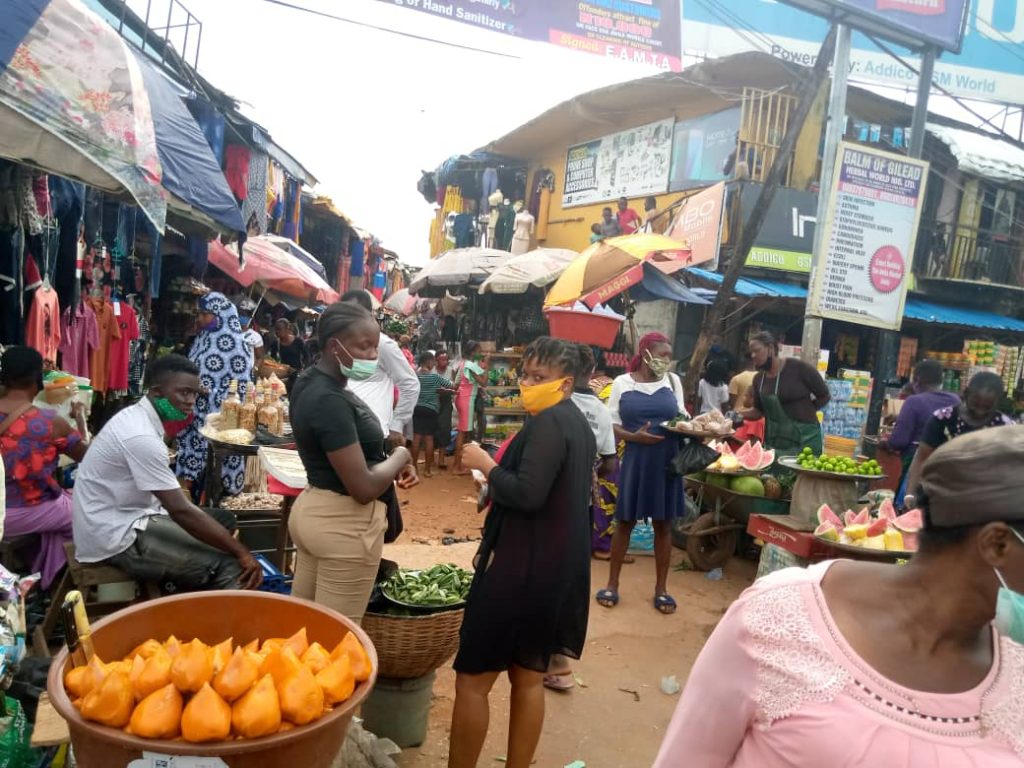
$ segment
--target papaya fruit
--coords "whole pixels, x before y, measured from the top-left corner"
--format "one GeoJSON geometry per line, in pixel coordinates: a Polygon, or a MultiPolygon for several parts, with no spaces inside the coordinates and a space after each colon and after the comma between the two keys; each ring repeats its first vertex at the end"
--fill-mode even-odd
{"type": "Polygon", "coordinates": [[[307,650],[300,658],[301,662],[311,670],[314,675],[330,664],[330,653],[317,642],[310,644],[307,650]]]}
{"type": "Polygon", "coordinates": [[[297,657],[300,658],[305,654],[309,646],[306,628],[304,626],[284,641],[282,648],[287,647],[291,648],[297,657]]]}
{"type": "Polygon", "coordinates": [[[164,642],[164,648],[173,659],[179,654],[182,644],[173,634],[164,642]]]}
{"type": "Polygon", "coordinates": [[[227,702],[233,702],[245,693],[257,681],[259,670],[259,664],[240,647],[235,649],[234,653],[225,666],[214,676],[212,685],[215,691],[227,702]]]}
{"type": "Polygon", "coordinates": [[[99,656],[94,655],[87,665],[72,669],[65,676],[65,686],[71,698],[76,699],[85,697],[89,692],[102,683],[109,673],[107,665],[103,663],[99,656]]]}
{"type": "Polygon", "coordinates": [[[310,669],[304,665],[300,665],[295,673],[290,675],[277,686],[282,717],[287,720],[297,725],[303,725],[319,718],[323,714],[325,699],[323,692],[310,669]]]}
{"type": "Polygon", "coordinates": [[[347,654],[351,665],[352,672],[357,682],[362,682],[368,680],[372,671],[372,665],[369,657],[362,645],[353,633],[349,631],[331,653],[331,661],[337,660],[341,654],[347,654]]]}
{"type": "Polygon", "coordinates": [[[102,682],[85,696],[80,710],[83,718],[114,728],[122,728],[129,723],[135,700],[128,676],[120,671],[115,671],[106,676],[102,682]]]}
{"type": "Polygon", "coordinates": [[[224,641],[213,646],[209,647],[210,653],[211,667],[214,674],[220,671],[227,663],[230,659],[233,653],[233,638],[229,638],[224,641]]]}
{"type": "Polygon", "coordinates": [[[302,664],[289,646],[271,650],[264,659],[259,670],[259,677],[269,674],[274,681],[275,686],[279,686],[288,677],[298,671],[302,664]]]}
{"type": "Polygon", "coordinates": [[[356,683],[351,667],[348,655],[343,653],[320,672],[315,675],[315,679],[323,691],[325,703],[330,706],[343,702],[352,696],[356,683]]]}
{"type": "Polygon", "coordinates": [[[135,656],[141,656],[145,660],[149,658],[159,650],[163,649],[163,645],[158,641],[151,638],[136,646],[125,658],[134,659],[135,656]]]}
{"type": "Polygon", "coordinates": [[[201,640],[194,639],[189,643],[182,646],[178,655],[173,661],[171,667],[171,679],[182,693],[197,693],[203,685],[211,680],[213,675],[208,648],[201,640]]]}
{"type": "Polygon", "coordinates": [[[278,694],[272,677],[267,673],[255,685],[233,704],[231,721],[235,732],[245,738],[255,738],[277,732],[281,725],[282,720],[278,694]]]}
{"type": "Polygon", "coordinates": [[[200,689],[185,706],[181,719],[181,735],[187,742],[199,743],[224,740],[230,735],[232,720],[232,708],[207,682],[200,689]]]}
{"type": "Polygon", "coordinates": [[[132,713],[129,722],[129,729],[132,734],[143,738],[162,739],[174,739],[180,734],[183,706],[183,696],[171,682],[163,687],[151,693],[140,701],[132,713]]]}

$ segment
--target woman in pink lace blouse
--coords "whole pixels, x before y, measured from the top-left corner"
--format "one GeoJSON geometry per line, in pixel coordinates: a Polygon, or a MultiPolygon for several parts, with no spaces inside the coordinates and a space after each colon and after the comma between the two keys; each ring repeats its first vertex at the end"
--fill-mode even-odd
{"type": "Polygon", "coordinates": [[[656,760],[654,768],[854,768],[1020,768],[1024,762],[1024,586],[1024,425],[961,436],[936,450],[924,467],[919,499],[926,521],[918,553],[904,566],[840,560],[780,572],[757,581],[730,608],[698,657],[656,760]]]}

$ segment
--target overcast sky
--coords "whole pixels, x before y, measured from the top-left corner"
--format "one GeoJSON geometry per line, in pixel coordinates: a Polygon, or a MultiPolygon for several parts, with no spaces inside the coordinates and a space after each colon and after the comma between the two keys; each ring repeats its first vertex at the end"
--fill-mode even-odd
{"type": "MultiPolygon", "coordinates": [[[[260,0],[180,0],[203,24],[199,69],[213,84],[242,101],[242,110],[270,131],[275,140],[306,166],[321,181],[317,191],[331,196],[339,208],[411,264],[423,264],[428,257],[428,232],[433,210],[414,189],[421,170],[432,170],[448,156],[474,150],[567,98],[600,86],[654,74],[654,70],[535,42],[519,40],[378,0],[286,0],[296,4],[393,30],[506,55],[471,51],[315,16],[260,0]]],[[[948,99],[933,95],[929,107],[975,124],[979,123],[948,99]]],[[[167,17],[167,0],[151,0],[151,26],[158,27],[167,17]]],[[[912,102],[912,93],[895,89],[879,89],[886,96],[912,102]]],[[[144,16],[147,0],[129,0],[129,5],[144,16]]],[[[988,116],[999,107],[972,103],[988,116]]]]}
{"type": "MultiPolygon", "coordinates": [[[[183,0],[186,7],[203,22],[199,69],[212,83],[243,102],[243,111],[269,130],[276,141],[298,159],[320,180],[319,188],[361,227],[370,230],[408,263],[421,264],[428,258],[428,235],[432,209],[415,190],[421,169],[430,171],[451,154],[472,151],[570,96],[607,84],[653,74],[653,70],[559,49],[547,44],[522,41],[374,0],[294,0],[295,4],[454,43],[494,50],[520,58],[500,57],[418,40],[318,17],[257,0],[183,0]]],[[[167,18],[159,13],[159,2],[153,2],[153,18],[167,18]]]]}

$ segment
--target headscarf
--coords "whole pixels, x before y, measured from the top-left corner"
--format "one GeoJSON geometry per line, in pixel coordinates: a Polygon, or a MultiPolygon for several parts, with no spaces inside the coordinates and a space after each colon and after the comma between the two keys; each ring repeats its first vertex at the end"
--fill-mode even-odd
{"type": "Polygon", "coordinates": [[[658,344],[666,344],[670,343],[668,338],[664,334],[657,332],[652,332],[645,335],[640,339],[637,350],[637,354],[631,359],[627,369],[631,373],[637,371],[643,362],[644,353],[648,351],[654,346],[658,344]]]}
{"type": "MultiPolygon", "coordinates": [[[[215,315],[215,328],[201,330],[194,342],[188,357],[200,368],[200,380],[209,393],[208,398],[200,396],[199,401],[210,399],[210,403],[197,402],[197,413],[201,416],[219,409],[231,379],[237,379],[241,384],[249,381],[254,363],[253,353],[244,342],[243,333],[236,308],[222,293],[212,292],[200,298],[198,303],[200,311],[215,315]]],[[[245,387],[240,387],[241,394],[245,387]]]]}

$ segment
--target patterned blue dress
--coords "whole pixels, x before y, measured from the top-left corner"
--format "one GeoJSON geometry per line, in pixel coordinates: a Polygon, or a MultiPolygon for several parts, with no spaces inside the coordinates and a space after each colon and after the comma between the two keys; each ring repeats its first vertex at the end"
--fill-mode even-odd
{"type": "MultiPolygon", "coordinates": [[[[196,417],[187,429],[179,435],[176,474],[194,482],[203,478],[206,466],[208,447],[207,441],[199,432],[208,414],[219,411],[223,400],[227,395],[231,379],[239,381],[239,397],[244,395],[250,382],[254,363],[253,354],[243,340],[243,333],[235,306],[223,294],[212,292],[198,300],[200,311],[213,313],[216,317],[215,327],[199,331],[188,357],[199,367],[201,383],[208,393],[198,396],[194,410],[196,417]]],[[[243,487],[245,462],[243,456],[230,456],[223,461],[222,477],[224,492],[230,495],[239,493],[243,487]]]]}

